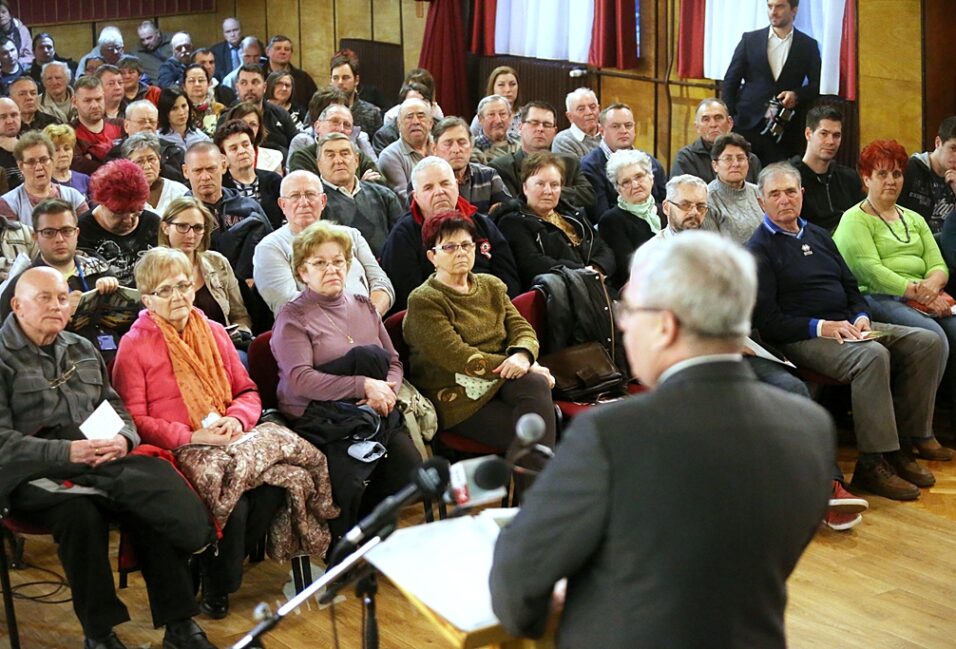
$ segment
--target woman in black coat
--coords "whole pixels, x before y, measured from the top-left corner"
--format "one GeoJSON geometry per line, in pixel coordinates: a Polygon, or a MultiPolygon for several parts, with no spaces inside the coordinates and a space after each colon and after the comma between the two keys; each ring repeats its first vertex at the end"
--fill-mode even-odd
{"type": "Polygon", "coordinates": [[[607,176],[618,192],[618,204],[605,212],[598,221],[597,228],[601,239],[607,243],[615,257],[616,271],[609,281],[612,286],[620,289],[628,279],[630,258],[638,247],[655,236],[667,223],[662,207],[651,194],[654,180],[651,158],[645,153],[637,150],[622,150],[613,152],[607,162],[607,176]]]}
{"type": "Polygon", "coordinates": [[[535,276],[548,272],[556,266],[575,268],[591,267],[606,277],[612,275],[616,269],[614,254],[601,238],[583,212],[560,202],[564,164],[560,157],[549,152],[539,152],[527,157],[522,167],[522,180],[526,203],[515,202],[499,211],[499,228],[508,240],[515,257],[523,291],[531,288],[535,276]]]}

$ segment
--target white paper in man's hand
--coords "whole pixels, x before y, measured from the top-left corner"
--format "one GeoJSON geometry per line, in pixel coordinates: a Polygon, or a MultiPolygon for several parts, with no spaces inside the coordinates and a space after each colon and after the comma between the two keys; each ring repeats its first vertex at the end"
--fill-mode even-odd
{"type": "Polygon", "coordinates": [[[121,431],[124,426],[124,422],[108,401],[104,400],[84,422],[80,425],[80,429],[87,438],[93,440],[104,440],[113,438],[121,431]]]}

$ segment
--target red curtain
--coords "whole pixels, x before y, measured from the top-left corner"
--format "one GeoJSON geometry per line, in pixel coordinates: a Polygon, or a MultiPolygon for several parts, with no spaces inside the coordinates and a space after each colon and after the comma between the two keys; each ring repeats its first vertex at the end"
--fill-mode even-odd
{"type": "Polygon", "coordinates": [[[484,56],[492,56],[496,54],[495,49],[496,10],[497,0],[474,0],[471,41],[470,50],[473,54],[484,56]]]}
{"type": "Polygon", "coordinates": [[[857,41],[856,0],[846,0],[846,4],[844,16],[840,57],[840,82],[839,95],[848,100],[855,102],[857,89],[857,41]]]}
{"type": "Polygon", "coordinates": [[[459,0],[432,0],[429,6],[419,63],[419,67],[429,70],[435,79],[437,100],[446,115],[461,115],[470,114],[471,110],[469,106],[465,57],[465,31],[460,8],[459,0]]]}
{"type": "Polygon", "coordinates": [[[635,0],[594,0],[595,8],[591,42],[588,59],[589,64],[596,67],[615,67],[619,69],[629,69],[637,66],[636,44],[635,0]]]}
{"type": "Polygon", "coordinates": [[[677,64],[677,75],[682,78],[690,78],[697,79],[704,78],[704,52],[706,0],[682,0],[678,25],[677,64]]]}

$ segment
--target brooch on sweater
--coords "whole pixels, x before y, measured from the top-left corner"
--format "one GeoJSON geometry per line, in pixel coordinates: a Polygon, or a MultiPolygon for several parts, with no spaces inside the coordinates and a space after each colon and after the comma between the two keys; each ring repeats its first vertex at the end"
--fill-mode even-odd
{"type": "Polygon", "coordinates": [[[486,240],[482,240],[479,244],[479,251],[481,255],[488,259],[491,259],[491,246],[490,242],[486,240]]]}
{"type": "Polygon", "coordinates": [[[808,244],[802,244],[801,248],[803,252],[804,256],[809,256],[813,254],[812,250],[808,244]]]}

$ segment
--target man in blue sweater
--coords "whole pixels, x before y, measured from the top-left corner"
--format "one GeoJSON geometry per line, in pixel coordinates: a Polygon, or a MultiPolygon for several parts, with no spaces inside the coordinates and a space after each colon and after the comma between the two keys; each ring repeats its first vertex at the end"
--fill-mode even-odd
{"type": "Polygon", "coordinates": [[[932,440],[933,407],[943,356],[940,345],[926,330],[870,321],[857,282],[825,230],[800,218],[803,194],[800,172],[787,163],[776,163],[764,168],[758,177],[759,201],[767,215],[746,245],[757,259],[759,287],[753,322],[765,341],[778,345],[795,364],[850,383],[859,455],[851,485],[895,500],[913,500],[919,497],[919,488],[934,485],[933,474],[914,460],[911,447],[932,440]]]}

